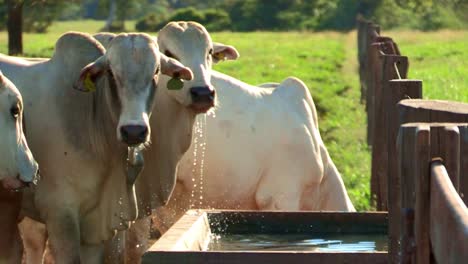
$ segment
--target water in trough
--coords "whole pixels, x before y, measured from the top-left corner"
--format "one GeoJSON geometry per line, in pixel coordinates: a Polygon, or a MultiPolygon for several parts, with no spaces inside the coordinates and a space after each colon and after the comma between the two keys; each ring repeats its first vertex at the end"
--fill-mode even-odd
{"type": "Polygon", "coordinates": [[[358,252],[381,251],[388,251],[388,237],[382,234],[221,234],[212,234],[210,241],[206,250],[209,251],[304,251],[327,252],[358,252]]]}

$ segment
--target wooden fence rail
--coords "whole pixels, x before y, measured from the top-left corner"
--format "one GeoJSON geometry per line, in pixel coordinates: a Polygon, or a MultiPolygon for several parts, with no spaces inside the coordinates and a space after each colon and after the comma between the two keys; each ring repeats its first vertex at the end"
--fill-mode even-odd
{"type": "Polygon", "coordinates": [[[399,158],[399,169],[398,178],[401,183],[400,194],[400,212],[395,212],[400,220],[396,228],[392,229],[390,236],[390,255],[392,263],[464,263],[468,258],[468,210],[457,192],[460,172],[468,173],[468,168],[460,165],[460,150],[462,145],[468,141],[468,124],[444,123],[407,123],[400,127],[398,142],[399,158]]]}
{"type": "Polygon", "coordinates": [[[390,37],[380,36],[380,27],[359,17],[357,21],[358,29],[358,49],[359,69],[361,84],[361,100],[366,103],[367,121],[367,144],[372,147],[371,182],[371,191],[372,201],[376,206],[377,210],[388,210],[388,175],[391,169],[389,165],[389,156],[392,151],[388,148],[394,148],[397,131],[393,121],[391,128],[388,119],[394,120],[395,106],[399,100],[407,98],[422,98],[422,86],[420,80],[407,80],[408,64],[408,58],[401,55],[397,44],[390,37]],[[388,136],[394,141],[387,140],[388,136]]]}
{"type": "Polygon", "coordinates": [[[365,102],[368,120],[367,135],[368,145],[372,147],[371,196],[378,210],[389,210],[389,263],[463,263],[468,261],[468,213],[465,208],[468,200],[468,104],[456,102],[436,100],[422,100],[422,81],[406,79],[409,65],[408,58],[401,55],[397,45],[390,37],[380,36],[380,27],[362,18],[357,18],[359,71],[361,83],[361,101],[365,102]]]}

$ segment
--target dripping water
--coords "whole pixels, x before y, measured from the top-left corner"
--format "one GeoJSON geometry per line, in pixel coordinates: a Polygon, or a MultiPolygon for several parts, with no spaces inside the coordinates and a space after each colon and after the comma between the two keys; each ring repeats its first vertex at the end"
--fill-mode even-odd
{"type": "Polygon", "coordinates": [[[192,168],[191,172],[192,176],[192,188],[190,200],[190,209],[197,207],[202,209],[203,203],[204,173],[204,169],[206,145],[206,114],[197,116],[194,128],[193,144],[194,144],[192,168]]]}

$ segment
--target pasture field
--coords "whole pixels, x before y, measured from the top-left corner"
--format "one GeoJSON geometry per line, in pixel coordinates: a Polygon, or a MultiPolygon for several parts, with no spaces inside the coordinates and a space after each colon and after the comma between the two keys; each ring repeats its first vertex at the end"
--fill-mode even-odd
{"type": "MultiPolygon", "coordinates": [[[[236,46],[241,55],[238,61],[221,63],[215,66],[216,69],[252,84],[259,84],[265,82],[279,82],[289,76],[295,76],[301,79],[308,85],[319,112],[319,124],[322,136],[333,160],[341,173],[352,201],[358,210],[372,210],[369,200],[370,196],[370,154],[366,141],[366,116],[363,105],[359,103],[360,94],[356,54],[356,32],[347,33],[325,32],[318,33],[308,32],[264,32],[242,33],[221,32],[212,34],[213,40],[236,46]]],[[[410,61],[410,78],[420,79],[424,81],[424,97],[434,99],[447,99],[468,102],[468,31],[442,31],[427,33],[412,31],[392,31],[381,33],[392,37],[399,45],[402,54],[408,56],[410,61]]],[[[71,30],[95,33],[104,23],[99,21],[55,22],[47,34],[24,34],[24,50],[26,56],[46,57],[51,56],[56,39],[64,32],[71,30]]],[[[0,53],[7,53],[7,39],[6,32],[0,32],[0,53]]],[[[133,28],[133,22],[128,22],[127,28],[133,28]]]]}

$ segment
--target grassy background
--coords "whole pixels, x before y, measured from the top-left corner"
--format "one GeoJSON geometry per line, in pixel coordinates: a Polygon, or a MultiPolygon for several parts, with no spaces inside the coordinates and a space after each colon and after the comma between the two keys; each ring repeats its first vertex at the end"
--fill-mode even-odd
{"type": "MultiPolygon", "coordinates": [[[[241,56],[238,61],[221,63],[215,66],[216,69],[252,84],[267,82],[279,82],[289,76],[296,76],[303,80],[309,87],[319,112],[320,129],[331,156],[342,175],[352,201],[358,210],[367,210],[372,209],[369,204],[370,154],[365,142],[366,118],[363,105],[359,104],[359,81],[357,72],[355,32],[347,33],[324,32],[320,33],[293,32],[283,33],[256,32],[252,33],[222,33],[212,34],[213,40],[233,45],[239,50],[241,56]]],[[[392,37],[399,45],[401,52],[410,58],[410,68],[409,77],[424,80],[424,98],[455,100],[468,102],[468,39],[468,31],[442,31],[427,33],[412,31],[393,31],[382,33],[392,37]]],[[[82,31],[96,33],[104,23],[93,21],[74,21],[54,24],[47,35],[24,34],[24,51],[27,56],[50,57],[56,40],[63,32],[70,30],[82,31]]],[[[7,39],[6,32],[0,32],[0,53],[7,53],[7,39]]],[[[133,28],[130,22],[126,27],[133,28]]]]}

